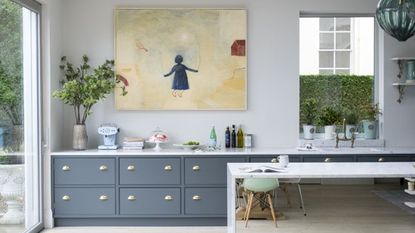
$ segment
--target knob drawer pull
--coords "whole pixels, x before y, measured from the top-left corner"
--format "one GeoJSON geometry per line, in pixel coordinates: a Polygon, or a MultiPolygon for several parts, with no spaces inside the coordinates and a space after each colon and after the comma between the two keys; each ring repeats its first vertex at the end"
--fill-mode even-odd
{"type": "Polygon", "coordinates": [[[202,200],[201,199],[201,197],[199,195],[195,195],[191,198],[196,201],[202,200]]]}
{"type": "Polygon", "coordinates": [[[102,171],[107,171],[108,170],[108,166],[104,165],[100,166],[99,170],[102,171]]]}
{"type": "Polygon", "coordinates": [[[277,158],[273,158],[271,161],[271,163],[277,163],[278,161],[278,159],[277,158]]]}
{"type": "Polygon", "coordinates": [[[99,200],[103,201],[107,201],[109,199],[108,196],[104,195],[101,195],[99,198],[99,200]]]}
{"type": "Polygon", "coordinates": [[[71,199],[71,197],[67,195],[64,195],[62,198],[63,201],[70,201],[71,199]]]}
{"type": "Polygon", "coordinates": [[[331,162],[331,158],[327,158],[323,161],[326,162],[331,162]]]}
{"type": "Polygon", "coordinates": [[[127,199],[130,201],[135,201],[136,199],[137,198],[133,195],[129,195],[127,199]]]}
{"type": "Polygon", "coordinates": [[[66,165],[65,164],[62,168],[63,171],[70,171],[70,166],[66,165]]]}
{"type": "Polygon", "coordinates": [[[195,171],[199,171],[200,170],[200,166],[198,165],[196,165],[192,167],[192,170],[195,171]]]}
{"type": "Polygon", "coordinates": [[[173,199],[174,198],[170,195],[166,195],[164,198],[165,201],[172,201],[173,199]]]}
{"type": "Polygon", "coordinates": [[[135,166],[133,165],[129,165],[127,168],[128,171],[135,171],[135,166]]]}
{"type": "Polygon", "coordinates": [[[172,171],[173,170],[172,165],[166,165],[164,168],[165,171],[172,171]]]}
{"type": "Polygon", "coordinates": [[[381,156],[378,160],[378,162],[384,162],[384,158],[382,157],[381,156]]]}

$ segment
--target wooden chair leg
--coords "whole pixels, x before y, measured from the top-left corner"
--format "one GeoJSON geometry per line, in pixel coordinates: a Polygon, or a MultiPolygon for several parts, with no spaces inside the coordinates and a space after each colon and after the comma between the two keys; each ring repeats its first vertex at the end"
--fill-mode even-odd
{"type": "Polygon", "coordinates": [[[273,205],[272,199],[270,194],[267,194],[267,198],[269,203],[270,208],[272,217],[275,225],[276,227],[278,226],[277,223],[276,217],[273,205]]]}
{"type": "Polygon", "coordinates": [[[245,227],[247,227],[249,219],[250,214],[253,201],[254,195],[252,191],[249,195],[248,201],[248,205],[246,211],[245,223],[245,227]]]}

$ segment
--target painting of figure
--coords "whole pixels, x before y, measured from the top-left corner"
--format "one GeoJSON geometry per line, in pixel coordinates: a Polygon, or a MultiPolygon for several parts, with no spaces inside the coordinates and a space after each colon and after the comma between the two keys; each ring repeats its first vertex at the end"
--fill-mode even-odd
{"type": "Polygon", "coordinates": [[[128,84],[127,89],[129,94],[125,96],[115,93],[115,105],[118,110],[247,110],[247,69],[246,26],[247,14],[246,10],[240,9],[150,9],[118,8],[114,14],[115,58],[116,76],[128,84]]]}

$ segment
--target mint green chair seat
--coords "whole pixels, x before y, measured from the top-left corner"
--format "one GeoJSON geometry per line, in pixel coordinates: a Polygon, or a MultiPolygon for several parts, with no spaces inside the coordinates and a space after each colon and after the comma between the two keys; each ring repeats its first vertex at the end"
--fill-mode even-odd
{"type": "Polygon", "coordinates": [[[245,178],[243,182],[243,187],[247,190],[257,193],[258,192],[262,192],[264,193],[269,192],[279,187],[279,184],[278,179],[272,178],[245,178]]]}

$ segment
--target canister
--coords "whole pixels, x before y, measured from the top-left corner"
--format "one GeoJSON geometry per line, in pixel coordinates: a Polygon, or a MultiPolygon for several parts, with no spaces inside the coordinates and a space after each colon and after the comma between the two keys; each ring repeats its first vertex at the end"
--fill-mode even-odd
{"type": "Polygon", "coordinates": [[[405,63],[405,70],[406,82],[411,83],[415,82],[415,59],[413,60],[407,60],[405,63]]]}

